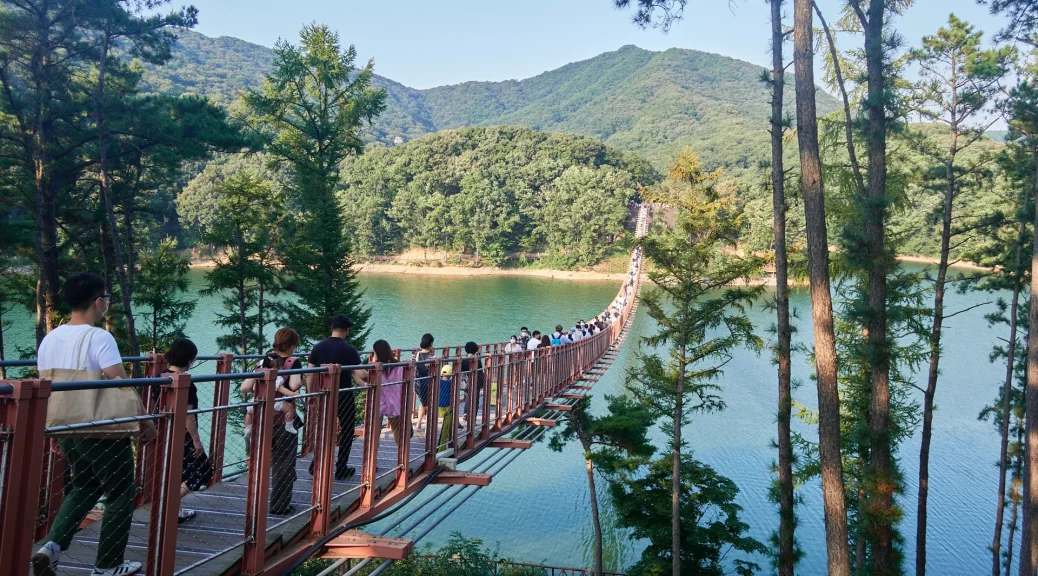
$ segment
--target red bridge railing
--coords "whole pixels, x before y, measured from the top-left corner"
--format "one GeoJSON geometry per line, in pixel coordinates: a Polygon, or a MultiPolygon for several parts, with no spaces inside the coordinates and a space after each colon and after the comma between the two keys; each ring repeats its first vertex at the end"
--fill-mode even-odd
{"type": "MultiPolygon", "coordinates": [[[[277,574],[307,551],[308,543],[328,533],[333,526],[368,520],[427,485],[429,476],[438,470],[438,457],[448,454],[461,462],[502,438],[507,432],[543,408],[547,400],[573,386],[607,352],[623,331],[633,306],[640,276],[636,268],[616,299],[625,294],[619,317],[598,334],[572,344],[506,354],[503,343],[483,344],[477,357],[461,357],[461,347],[445,347],[441,358],[350,367],[368,372],[367,386],[356,387],[341,381],[342,367],[335,365],[281,371],[266,369],[245,373],[233,373],[234,361],[261,357],[222,355],[199,359],[217,362],[215,375],[169,374],[162,354],[133,359],[144,362],[147,378],[121,380],[118,385],[137,387],[145,399],[148,415],[123,420],[153,420],[159,433],[155,444],[136,446],[135,479],[138,490],[134,508],[148,507],[146,537],[130,543],[145,551],[145,575],[169,576],[212,564],[219,557],[234,559],[215,573],[277,574]],[[187,566],[177,566],[180,497],[188,391],[191,383],[212,385],[212,406],[191,411],[197,418],[208,414],[208,452],[214,471],[210,487],[243,475],[247,476],[243,523],[228,529],[224,548],[187,566]],[[313,491],[309,506],[276,525],[281,529],[298,519],[306,519],[304,526],[282,535],[272,547],[268,541],[272,461],[277,377],[297,374],[307,378],[307,392],[297,397],[305,402],[305,423],[299,456],[313,455],[313,491]],[[403,367],[403,375],[402,388],[402,416],[410,423],[420,363],[429,366],[429,409],[420,453],[412,453],[412,427],[403,425],[394,468],[379,470],[382,423],[380,408],[384,368],[403,367]],[[363,442],[359,492],[348,505],[336,507],[333,480],[339,394],[352,394],[364,403],[359,426],[355,433],[363,442]],[[242,462],[226,462],[231,424],[251,406],[254,420],[242,462]],[[450,418],[440,422],[437,413],[441,366],[451,364],[450,418]],[[231,383],[257,378],[253,400],[232,403],[231,383]],[[480,379],[486,383],[483,393],[476,388],[480,379]],[[441,442],[441,426],[446,428],[445,441],[441,442]]],[[[0,380],[0,557],[7,573],[26,574],[33,544],[46,536],[64,494],[64,461],[53,435],[69,431],[45,428],[48,401],[53,393],[113,384],[109,382],[52,382],[41,379],[0,380]]],[[[102,430],[114,421],[98,421],[75,426],[102,430]]],[[[15,361],[6,366],[32,365],[31,361],[15,361]]]]}

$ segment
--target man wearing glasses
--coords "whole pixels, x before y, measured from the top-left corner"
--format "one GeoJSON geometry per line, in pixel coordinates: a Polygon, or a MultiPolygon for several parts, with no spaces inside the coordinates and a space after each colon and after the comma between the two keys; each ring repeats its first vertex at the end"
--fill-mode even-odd
{"type": "MultiPolygon", "coordinates": [[[[140,571],[141,563],[123,560],[130,531],[135,493],[134,478],[134,453],[130,438],[121,436],[102,437],[63,437],[59,441],[67,463],[72,468],[72,485],[62,503],[43,545],[32,559],[33,576],[50,576],[54,574],[62,551],[68,548],[83,519],[94,507],[102,494],[106,500],[93,576],[128,576],[140,571]]],[[[63,295],[72,311],[69,322],[54,329],[42,340],[38,353],[37,364],[41,376],[56,381],[76,380],[86,373],[94,378],[117,379],[126,377],[117,344],[111,333],[95,326],[108,311],[111,298],[101,277],[90,273],[82,273],[69,277],[63,287],[63,295]]],[[[140,442],[147,444],[155,439],[156,432],[153,421],[143,420],[140,424],[140,442]]]]}

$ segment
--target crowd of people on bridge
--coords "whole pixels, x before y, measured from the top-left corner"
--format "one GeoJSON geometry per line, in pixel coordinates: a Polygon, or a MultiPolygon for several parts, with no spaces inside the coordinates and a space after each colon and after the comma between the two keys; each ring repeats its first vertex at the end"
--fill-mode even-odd
{"type": "MultiPolygon", "coordinates": [[[[71,473],[71,483],[42,546],[31,559],[32,576],[53,576],[63,553],[86,517],[103,496],[104,512],[92,576],[128,576],[141,570],[141,563],[124,559],[134,506],[134,450],[130,435],[61,437],[58,442],[71,473]]],[[[71,320],[48,333],[39,346],[37,365],[41,376],[55,382],[127,378],[114,335],[94,326],[108,313],[111,297],[101,276],[84,273],[69,277],[62,290],[71,311],[71,320]]],[[[399,354],[384,338],[375,342],[369,361],[382,363],[379,411],[387,420],[394,441],[399,448],[405,425],[420,433],[434,407],[441,423],[439,445],[448,445],[453,427],[452,401],[453,363],[442,364],[438,398],[430,398],[433,378],[428,361],[436,357],[433,334],[424,334],[414,355],[417,420],[406,413],[404,368],[391,365],[400,362],[399,354]]],[[[337,454],[334,469],[334,481],[349,481],[357,472],[349,463],[356,425],[356,388],[368,385],[369,370],[352,368],[364,364],[361,354],[348,340],[353,323],[346,315],[331,317],[329,336],[314,345],[306,360],[308,368],[337,363],[342,367],[338,400],[337,454]]],[[[296,513],[291,501],[301,424],[296,398],[306,384],[301,374],[277,376],[271,456],[270,514],[287,516],[296,513]]],[[[522,327],[519,335],[512,335],[503,349],[506,356],[579,342],[602,332],[619,319],[631,298],[641,269],[641,247],[633,251],[630,271],[622,288],[608,308],[590,321],[579,320],[568,330],[559,323],[551,333],[522,327]]],[[[199,408],[198,391],[193,382],[188,390],[188,414],[185,431],[181,496],[203,490],[213,481],[214,470],[201,439],[195,410],[199,408]]],[[[271,349],[255,367],[282,371],[300,367],[302,361],[294,355],[301,342],[298,332],[288,327],[277,330],[271,349]]],[[[468,342],[461,362],[462,390],[468,390],[468,373],[477,374],[475,405],[479,407],[487,385],[478,343],[468,342]]],[[[174,340],[165,356],[170,372],[186,374],[198,356],[197,346],[189,339],[174,340]]],[[[155,441],[155,425],[151,419],[139,419],[139,444],[146,445],[155,441]]],[[[255,434],[253,406],[246,407],[243,430],[248,454],[255,434]]],[[[245,398],[254,393],[258,378],[243,379],[239,389],[245,398]]],[[[182,507],[177,515],[180,522],[190,521],[197,512],[182,507]]],[[[460,415],[467,414],[463,404],[459,406],[460,415]]]]}

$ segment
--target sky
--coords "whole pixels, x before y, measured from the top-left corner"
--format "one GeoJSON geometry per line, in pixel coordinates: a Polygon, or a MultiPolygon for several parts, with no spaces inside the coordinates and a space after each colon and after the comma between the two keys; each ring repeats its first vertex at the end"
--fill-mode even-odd
{"type": "MultiPolygon", "coordinates": [[[[297,41],[299,28],[310,22],[323,23],[338,31],[343,43],[356,45],[361,62],[373,57],[376,73],[416,89],[470,81],[496,81],[525,78],[631,44],[654,51],[677,47],[717,53],[769,67],[770,13],[765,0],[703,0],[690,0],[684,19],[667,32],[639,29],[630,22],[632,12],[614,10],[612,0],[443,0],[436,2],[425,0],[363,1],[345,0],[185,0],[200,9],[197,31],[209,36],[231,36],[270,47],[280,38],[297,41]]],[[[1003,23],[972,0],[917,0],[895,26],[912,46],[944,24],[950,11],[992,35],[1003,23]]],[[[818,0],[829,22],[837,18],[841,0],[818,0]]],[[[786,7],[791,17],[792,1],[786,7]]]]}

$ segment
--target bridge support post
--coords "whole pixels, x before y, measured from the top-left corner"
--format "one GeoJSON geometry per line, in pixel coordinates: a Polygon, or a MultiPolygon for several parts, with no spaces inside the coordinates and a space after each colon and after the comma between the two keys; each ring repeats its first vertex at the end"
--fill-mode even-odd
{"type": "Polygon", "coordinates": [[[14,575],[28,572],[34,533],[31,527],[36,525],[36,521],[44,442],[44,432],[47,402],[50,395],[50,382],[46,380],[15,380],[0,382],[14,387],[11,394],[0,396],[0,430],[8,435],[6,456],[0,461],[0,556],[14,575]]]}
{"type": "Polygon", "coordinates": [[[428,383],[428,394],[427,417],[425,455],[423,470],[430,470],[436,467],[436,455],[439,435],[439,431],[437,426],[439,402],[441,360],[436,358],[430,366],[430,379],[428,383]]]}
{"type": "Polygon", "coordinates": [[[415,361],[413,358],[404,369],[402,388],[400,423],[400,443],[398,447],[398,464],[399,468],[395,484],[396,488],[402,490],[406,488],[410,473],[410,447],[412,434],[411,417],[414,410],[415,386],[415,361]]]}
{"type": "MultiPolygon", "coordinates": [[[[210,443],[208,456],[214,472],[209,487],[222,481],[222,477],[227,428],[227,411],[221,410],[211,413],[210,443]]],[[[227,406],[230,401],[230,380],[218,380],[215,384],[213,406],[227,406]]],[[[233,355],[229,354],[220,354],[221,358],[217,362],[216,374],[227,374],[232,372],[233,355]]]]}
{"type": "Polygon", "coordinates": [[[156,479],[152,483],[153,492],[148,498],[151,503],[147,556],[146,574],[156,576],[172,574],[175,565],[178,521],[177,517],[180,505],[180,490],[183,467],[183,458],[187,405],[191,378],[190,374],[174,374],[171,383],[162,385],[157,398],[160,417],[157,421],[157,439],[151,452],[156,466],[149,474],[156,479]]]}
{"type": "MultiPolygon", "coordinates": [[[[136,478],[137,484],[140,489],[135,499],[135,507],[139,507],[151,502],[152,496],[156,493],[158,484],[162,481],[156,475],[158,461],[156,455],[157,445],[146,446],[140,445],[138,449],[138,457],[136,463],[136,478]]],[[[164,354],[156,354],[151,356],[150,360],[145,361],[145,376],[150,378],[159,377],[168,367],[164,354]]],[[[157,387],[149,386],[141,390],[144,400],[144,405],[148,414],[154,414],[159,406],[161,392],[157,387]]]]}
{"type": "Polygon", "coordinates": [[[325,392],[325,397],[316,397],[313,411],[307,414],[308,423],[312,422],[315,440],[313,446],[313,484],[312,505],[315,508],[311,511],[310,522],[311,535],[322,536],[328,532],[330,524],[333,471],[335,457],[338,398],[338,390],[340,386],[341,366],[337,364],[326,364],[327,372],[316,374],[316,384],[311,390],[325,392]]]}
{"type": "Polygon", "coordinates": [[[380,410],[380,401],[382,374],[382,363],[376,363],[373,371],[369,372],[369,387],[365,405],[364,434],[363,452],[362,479],[360,491],[360,509],[365,510],[370,508],[374,505],[377,491],[377,466],[382,424],[382,418],[380,410]]]}
{"type": "Polygon", "coordinates": [[[255,401],[259,404],[255,407],[251,441],[251,452],[248,456],[251,463],[248,472],[248,490],[246,498],[245,537],[242,560],[242,575],[251,576],[263,571],[266,544],[265,539],[269,501],[270,473],[272,462],[272,442],[274,419],[275,383],[277,376],[277,369],[260,369],[264,376],[255,383],[255,401]]]}

